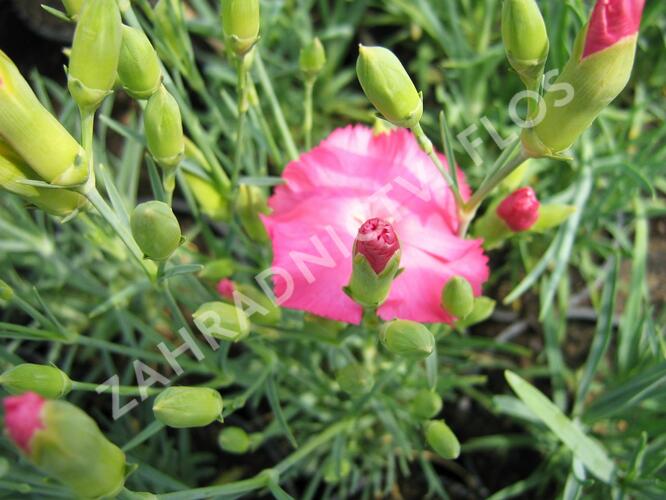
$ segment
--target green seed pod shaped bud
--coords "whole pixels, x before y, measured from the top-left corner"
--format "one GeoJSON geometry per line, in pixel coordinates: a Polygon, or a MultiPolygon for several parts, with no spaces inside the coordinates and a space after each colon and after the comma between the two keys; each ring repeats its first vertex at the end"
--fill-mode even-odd
{"type": "Polygon", "coordinates": [[[222,25],[225,38],[230,45],[233,52],[238,56],[244,56],[256,44],[259,38],[260,18],[260,4],[259,0],[221,0],[221,7],[222,25]]]}
{"type": "Polygon", "coordinates": [[[483,322],[491,316],[495,308],[496,303],[494,300],[484,296],[475,297],[473,309],[465,319],[457,321],[455,324],[456,328],[461,329],[483,322]]]}
{"type": "Polygon", "coordinates": [[[423,106],[421,98],[405,69],[397,57],[388,49],[381,47],[367,47],[360,45],[359,50],[359,55],[356,66],[357,76],[364,92],[375,108],[390,122],[401,127],[411,128],[420,122],[423,111],[423,106]]]}
{"type": "Polygon", "coordinates": [[[443,405],[441,396],[432,391],[427,389],[423,389],[416,394],[411,402],[411,413],[416,417],[423,420],[428,420],[436,416],[441,410],[443,405]]]}
{"type": "Polygon", "coordinates": [[[250,331],[250,323],[248,318],[244,311],[238,308],[233,305],[222,302],[209,302],[201,306],[193,315],[194,323],[203,334],[231,342],[237,342],[248,336],[250,331]]]}
{"type": "Polygon", "coordinates": [[[535,0],[504,0],[502,11],[502,37],[509,62],[513,68],[531,90],[540,79],[545,65],[549,50],[549,43],[545,23],[535,0]]]}
{"type": "Polygon", "coordinates": [[[441,457],[445,459],[456,459],[460,454],[460,443],[455,435],[443,420],[434,420],[427,423],[425,427],[425,435],[428,445],[441,457]]]}
{"type": "Polygon", "coordinates": [[[560,204],[547,204],[545,205],[541,205],[538,218],[535,224],[530,229],[530,231],[537,232],[543,232],[549,229],[560,226],[562,224],[576,211],[576,207],[572,205],[560,204]]]}
{"type": "Polygon", "coordinates": [[[41,180],[37,174],[7,145],[0,140],[0,187],[22,197],[31,204],[52,215],[60,217],[67,217],[77,210],[81,209],[87,205],[87,199],[80,194],[69,190],[45,188],[29,185],[22,182],[28,180],[41,180]]]}
{"type": "Polygon", "coordinates": [[[165,169],[172,169],[178,166],[183,157],[185,145],[182,124],[180,109],[175,99],[162,85],[159,90],[154,94],[150,98],[144,112],[144,127],[148,149],[157,163],[165,169]]]}
{"type": "Polygon", "coordinates": [[[73,19],[77,17],[83,5],[84,0],[62,0],[62,3],[68,16],[73,19]]]}
{"type": "Polygon", "coordinates": [[[202,278],[214,281],[219,281],[232,275],[233,275],[235,268],[235,264],[232,258],[220,258],[206,263],[199,275],[202,278]]]}
{"type": "Polygon", "coordinates": [[[416,322],[405,320],[395,320],[385,323],[380,329],[380,340],[387,350],[399,356],[414,360],[418,360],[426,358],[433,352],[435,344],[435,340],[431,332],[423,325],[416,322]]]}
{"type": "Polygon", "coordinates": [[[325,65],[326,61],[326,56],[324,47],[318,37],[315,37],[311,42],[304,46],[301,50],[299,58],[299,65],[300,69],[304,74],[307,79],[315,79],[325,65]]]}
{"type": "Polygon", "coordinates": [[[72,45],[68,73],[68,88],[72,96],[79,107],[87,112],[94,111],[106,96],[112,92],[117,76],[117,72],[122,39],[121,18],[117,3],[109,0],[86,0],[80,12],[72,45]]]}
{"type": "Polygon", "coordinates": [[[345,458],[341,458],[340,460],[330,459],[325,462],[322,469],[324,481],[328,484],[337,484],[344,479],[349,476],[352,468],[351,462],[345,458]]]}
{"type": "Polygon", "coordinates": [[[260,214],[268,214],[269,211],[264,192],[257,186],[251,185],[240,185],[236,203],[236,210],[241,223],[242,228],[250,239],[258,243],[264,243],[268,241],[268,235],[265,227],[260,217],[260,214]]]}
{"type": "Polygon", "coordinates": [[[350,363],[336,372],[336,380],[343,391],[354,396],[366,393],[371,389],[374,384],[374,380],[372,376],[364,367],[357,363],[350,363]]]}
{"type": "Polygon", "coordinates": [[[281,308],[276,304],[264,293],[251,285],[239,283],[235,283],[234,288],[242,295],[241,302],[246,298],[249,299],[248,302],[256,304],[257,310],[253,316],[253,319],[256,323],[268,326],[273,326],[281,322],[282,314],[281,308]]]}
{"type": "Polygon", "coordinates": [[[181,244],[181,230],[177,219],[169,205],[159,201],[150,201],[138,205],[132,213],[130,223],[133,236],[143,253],[152,260],[159,261],[168,259],[181,244]]]}
{"type": "Polygon", "coordinates": [[[218,444],[222,450],[229,453],[241,455],[247,453],[250,449],[250,436],[245,431],[245,430],[239,427],[225,427],[220,433],[218,437],[218,444]]]}
{"type": "Polygon", "coordinates": [[[125,457],[122,451],[104,436],[93,419],[77,407],[65,401],[48,401],[33,392],[22,395],[8,397],[3,400],[5,411],[5,426],[10,438],[39,469],[68,487],[71,491],[67,498],[84,498],[88,499],[115,498],[124,486],[125,476],[125,457]]]}
{"type": "Polygon", "coordinates": [[[2,374],[0,377],[0,384],[11,394],[22,394],[28,392],[34,392],[46,398],[53,399],[61,398],[70,392],[72,386],[71,381],[67,375],[55,366],[34,364],[27,363],[18,365],[2,374]]]}
{"type": "Polygon", "coordinates": [[[8,302],[12,300],[14,296],[14,292],[12,288],[4,281],[0,279],[0,301],[8,302]]]}
{"type": "MultiPolygon", "coordinates": [[[[202,212],[211,219],[217,221],[229,221],[231,216],[230,203],[228,198],[216,188],[210,177],[204,177],[183,169],[182,173],[187,184],[202,212]]],[[[203,154],[191,140],[185,137],[185,145],[184,152],[185,158],[195,163],[203,169],[207,174],[213,170],[203,154]]]]}
{"type": "Polygon", "coordinates": [[[4,52],[0,51],[0,136],[32,169],[44,181],[55,184],[68,186],[82,184],[88,177],[88,170],[83,149],[62,125],[41,104],[32,90],[17,68],[4,52]]]}
{"type": "Polygon", "coordinates": [[[221,395],[214,389],[203,387],[172,386],[166,389],[158,395],[154,402],[153,411],[157,420],[170,427],[177,428],[189,428],[206,426],[221,418],[223,407],[223,401],[221,395]]]}
{"type": "Polygon", "coordinates": [[[393,281],[398,274],[401,254],[399,240],[391,224],[379,218],[374,218],[366,221],[360,227],[352,249],[352,272],[349,284],[344,290],[354,301],[365,307],[376,307],[382,304],[388,297],[393,281]]]}
{"type": "Polygon", "coordinates": [[[148,99],[159,89],[161,82],[161,69],[157,54],[146,35],[142,31],[123,25],[122,30],[122,41],[118,66],[118,77],[125,91],[132,97],[136,99],[148,99]]]}
{"type": "Polygon", "coordinates": [[[471,284],[464,278],[460,276],[455,276],[448,281],[442,290],[441,303],[442,307],[448,312],[457,318],[462,319],[466,317],[473,309],[474,297],[474,293],[471,284]]]}

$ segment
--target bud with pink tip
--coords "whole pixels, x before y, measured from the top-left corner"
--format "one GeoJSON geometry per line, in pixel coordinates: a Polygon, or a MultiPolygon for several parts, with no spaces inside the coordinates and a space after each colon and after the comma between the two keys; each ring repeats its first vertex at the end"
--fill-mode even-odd
{"type": "Polygon", "coordinates": [[[525,187],[515,191],[503,200],[497,208],[497,214],[506,224],[512,231],[517,232],[527,231],[535,224],[539,217],[539,212],[540,204],[532,187],[525,187]]]}
{"type": "Polygon", "coordinates": [[[376,307],[382,304],[388,296],[392,282],[398,274],[400,258],[400,246],[398,238],[391,224],[379,218],[368,219],[360,228],[353,249],[353,269],[349,285],[345,289],[346,293],[359,304],[365,307],[376,307]]]}

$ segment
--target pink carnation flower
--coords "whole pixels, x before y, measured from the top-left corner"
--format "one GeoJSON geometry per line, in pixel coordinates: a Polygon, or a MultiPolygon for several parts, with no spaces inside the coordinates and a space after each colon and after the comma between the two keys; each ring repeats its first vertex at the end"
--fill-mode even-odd
{"type": "Polygon", "coordinates": [[[230,300],[233,299],[233,296],[235,288],[233,281],[226,278],[219,281],[217,285],[217,291],[222,297],[230,300]]]}
{"type": "Polygon", "coordinates": [[[531,187],[524,187],[515,191],[504,199],[495,210],[498,215],[507,225],[513,232],[521,232],[529,230],[537,221],[539,216],[540,204],[534,191],[531,187]]]}
{"type": "Polygon", "coordinates": [[[26,453],[30,453],[30,442],[35,432],[44,427],[41,418],[41,414],[42,408],[46,400],[35,393],[28,393],[18,396],[12,396],[4,398],[3,402],[5,414],[5,426],[10,439],[20,448],[26,453]]]}
{"type": "MultiPolygon", "coordinates": [[[[370,219],[379,218],[392,226],[400,243],[402,273],[396,278],[387,301],[377,311],[385,321],[397,318],[425,322],[451,322],[454,318],[440,307],[441,288],[453,276],[462,276],[470,282],[477,296],[488,276],[487,260],[479,240],[467,240],[457,236],[459,221],[453,196],[439,172],[408,130],[402,129],[375,136],[366,126],[349,126],[335,131],[317,147],[286,166],[283,176],[286,183],[277,187],[268,204],[274,212],[263,219],[272,241],[274,257],[273,268],[275,294],[280,305],[344,322],[359,324],[363,310],[343,292],[351,275],[353,243],[361,225],[370,219]]],[[[469,197],[469,189],[461,173],[457,172],[463,197],[469,197]]]]}
{"type": "Polygon", "coordinates": [[[615,44],[624,38],[635,35],[639,29],[645,0],[597,0],[590,19],[586,36],[583,58],[605,49],[615,44]]]}

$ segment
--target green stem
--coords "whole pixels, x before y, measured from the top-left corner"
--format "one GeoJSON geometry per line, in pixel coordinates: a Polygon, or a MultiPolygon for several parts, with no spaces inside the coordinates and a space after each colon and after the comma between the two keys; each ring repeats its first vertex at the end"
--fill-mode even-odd
{"type": "MultiPolygon", "coordinates": [[[[137,386],[118,386],[117,388],[119,396],[139,396],[143,394],[142,390],[149,395],[154,395],[159,393],[166,388],[154,388],[150,387],[146,388],[141,388],[137,386]]],[[[72,381],[72,390],[90,392],[96,392],[100,385],[101,384],[95,383],[82,382],[76,381],[72,381]]]]}
{"type": "Polygon", "coordinates": [[[313,91],[315,80],[315,78],[308,77],[305,81],[304,111],[304,118],[303,131],[305,139],[305,146],[306,150],[310,150],[312,143],[313,110],[313,91]]]}
{"type": "Polygon", "coordinates": [[[247,88],[246,84],[247,78],[247,69],[244,56],[240,56],[237,60],[237,116],[236,146],[234,158],[234,166],[231,180],[233,189],[237,189],[238,180],[242,167],[242,158],[244,134],[245,119],[248,108],[247,88]]]}

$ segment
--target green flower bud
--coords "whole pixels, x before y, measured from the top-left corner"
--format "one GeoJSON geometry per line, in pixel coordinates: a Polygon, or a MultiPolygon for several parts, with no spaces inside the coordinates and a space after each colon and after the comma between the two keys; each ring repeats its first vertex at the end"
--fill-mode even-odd
{"type": "Polygon", "coordinates": [[[262,308],[261,311],[256,312],[253,316],[253,321],[259,324],[270,326],[280,323],[282,316],[282,309],[276,304],[264,293],[251,285],[240,283],[238,283],[233,285],[237,291],[255,303],[262,308]],[[265,311],[265,315],[261,313],[265,311]]]}
{"type": "Polygon", "coordinates": [[[416,322],[405,320],[395,320],[385,323],[380,329],[380,339],[386,349],[395,354],[409,359],[418,360],[428,357],[433,351],[435,344],[435,340],[431,332],[423,325],[416,322]]]}
{"type": "Polygon", "coordinates": [[[324,47],[319,39],[316,36],[313,40],[301,49],[299,59],[299,63],[300,69],[307,78],[313,79],[319,74],[325,65],[326,61],[326,56],[324,47]]]}
{"type": "Polygon", "coordinates": [[[146,35],[142,31],[123,25],[122,30],[122,42],[118,66],[118,77],[125,91],[132,97],[136,99],[148,99],[159,89],[161,82],[161,70],[158,56],[146,35]]]}
{"type": "Polygon", "coordinates": [[[535,0],[504,0],[502,11],[502,37],[509,62],[525,83],[531,88],[541,78],[549,50],[549,42],[543,18],[535,0]]]}
{"type": "Polygon", "coordinates": [[[225,38],[230,45],[234,53],[239,56],[245,55],[257,42],[259,38],[260,18],[260,4],[259,0],[221,0],[221,7],[222,25],[225,38]]]}
{"type": "Polygon", "coordinates": [[[70,392],[72,386],[71,381],[67,375],[55,366],[34,364],[27,363],[18,365],[11,369],[3,373],[0,377],[0,384],[11,394],[22,394],[28,392],[34,392],[46,398],[52,399],[56,399],[64,396],[70,392]]]}
{"type": "Polygon", "coordinates": [[[501,246],[506,239],[510,238],[514,234],[503,220],[497,214],[497,208],[501,200],[496,200],[482,216],[478,218],[474,224],[473,229],[474,237],[483,239],[483,245],[485,249],[490,250],[501,246]]]}
{"type": "Polygon", "coordinates": [[[441,396],[428,389],[422,389],[416,394],[411,402],[411,411],[413,415],[422,420],[429,420],[438,414],[441,410],[443,405],[441,396]]]}
{"type": "Polygon", "coordinates": [[[359,81],[367,97],[377,110],[389,121],[397,126],[410,128],[419,123],[423,112],[423,106],[421,98],[409,76],[398,58],[388,49],[381,47],[367,47],[360,45],[356,69],[359,81]]]}
{"type": "Polygon", "coordinates": [[[441,457],[445,459],[456,459],[460,454],[460,443],[455,435],[443,420],[434,420],[427,423],[425,427],[425,434],[428,445],[441,457]]]}
{"type": "Polygon", "coordinates": [[[237,342],[248,336],[250,331],[250,323],[248,318],[244,311],[230,304],[222,302],[209,302],[201,306],[193,315],[194,322],[199,329],[204,333],[220,339],[232,342],[237,342]]]}
{"type": "Polygon", "coordinates": [[[542,204],[540,208],[538,220],[530,230],[534,232],[543,232],[549,229],[560,226],[562,224],[576,211],[576,207],[572,205],[560,204],[542,204]]]}
{"type": "Polygon", "coordinates": [[[122,25],[120,13],[116,2],[107,0],[86,0],[80,12],[71,50],[68,74],[68,87],[72,96],[80,108],[90,111],[94,111],[106,96],[112,92],[116,79],[122,39],[122,25]]]}
{"type": "Polygon", "coordinates": [[[220,433],[218,437],[218,444],[222,450],[229,453],[241,455],[247,453],[250,449],[250,437],[241,427],[225,427],[220,433]]]}
{"type": "Polygon", "coordinates": [[[65,217],[86,206],[88,202],[85,197],[78,193],[63,189],[44,188],[21,183],[25,180],[40,180],[36,173],[7,145],[0,140],[0,185],[3,189],[21,196],[33,205],[54,216],[65,217]]]}
{"type": "Polygon", "coordinates": [[[473,308],[469,315],[465,318],[456,322],[455,324],[456,328],[461,329],[483,322],[491,316],[494,310],[496,303],[494,300],[484,296],[475,297],[473,308]]]}
{"type": "Polygon", "coordinates": [[[317,340],[334,345],[338,345],[342,339],[340,334],[345,328],[345,324],[343,323],[332,320],[311,314],[307,313],[304,316],[304,328],[308,333],[309,336],[318,338],[317,340]]]}
{"type": "Polygon", "coordinates": [[[41,104],[30,87],[17,68],[4,52],[0,51],[0,136],[32,169],[44,181],[55,184],[68,186],[82,184],[88,177],[88,168],[85,158],[85,152],[64,127],[41,104]]]}
{"type": "Polygon", "coordinates": [[[441,301],[442,307],[448,312],[454,316],[461,319],[465,318],[473,310],[474,294],[471,284],[464,278],[460,276],[455,276],[449,280],[443,288],[442,292],[441,301]]]}
{"type": "Polygon", "coordinates": [[[172,386],[166,389],[157,396],[154,402],[153,411],[156,419],[170,427],[179,428],[203,427],[221,418],[223,407],[223,401],[221,395],[214,389],[203,387],[172,386]]]}
{"type": "Polygon", "coordinates": [[[4,281],[0,279],[0,301],[8,302],[12,300],[14,296],[14,292],[12,288],[4,281]]]}
{"type": "MultiPolygon", "coordinates": [[[[205,178],[186,170],[183,170],[183,175],[188,186],[201,209],[202,212],[213,220],[220,221],[229,221],[231,213],[230,212],[229,201],[212,182],[210,178],[205,178]]],[[[212,168],[203,154],[191,140],[185,137],[185,145],[184,152],[185,158],[195,163],[207,172],[211,172],[212,168]]]]}
{"type": "Polygon", "coordinates": [[[80,12],[83,4],[84,0],[62,0],[63,5],[67,14],[71,18],[76,18],[80,12]]]}
{"type": "Polygon", "coordinates": [[[354,396],[366,393],[371,389],[374,384],[373,376],[364,367],[357,363],[350,363],[345,366],[336,372],[336,380],[343,391],[354,396]]]}
{"type": "Polygon", "coordinates": [[[240,185],[236,203],[236,210],[241,223],[242,227],[249,238],[258,243],[264,243],[268,241],[268,235],[264,225],[258,214],[268,214],[269,210],[264,192],[258,186],[250,185],[240,185]]]}
{"type": "Polygon", "coordinates": [[[202,278],[214,281],[218,281],[233,275],[235,267],[233,259],[227,258],[216,259],[205,264],[199,275],[202,278]]]}
{"type": "Polygon", "coordinates": [[[185,23],[183,12],[183,3],[179,0],[159,0],[155,6],[153,20],[154,18],[157,48],[160,55],[163,60],[168,61],[170,65],[176,66],[184,75],[189,75],[194,62],[194,56],[190,38],[185,23]]]}
{"type": "Polygon", "coordinates": [[[183,157],[185,146],[180,109],[175,99],[162,85],[159,90],[151,96],[144,111],[144,127],[148,149],[158,164],[166,169],[172,169],[178,166],[183,157]]]}
{"type": "Polygon", "coordinates": [[[350,461],[345,458],[341,458],[339,462],[334,459],[330,459],[325,462],[322,470],[324,481],[329,484],[336,484],[350,475],[352,466],[350,461]]]}
{"type": "Polygon", "coordinates": [[[36,431],[30,442],[31,451],[29,456],[38,467],[70,488],[77,498],[114,498],[124,486],[125,476],[125,457],[122,451],[104,436],[93,419],[77,407],[65,401],[46,401],[42,409],[41,414],[43,428],[36,431]]]}
{"type": "Polygon", "coordinates": [[[132,233],[139,247],[148,258],[158,261],[168,259],[181,244],[181,230],[177,219],[169,205],[159,201],[150,201],[138,205],[132,213],[130,222],[132,233]]]}

